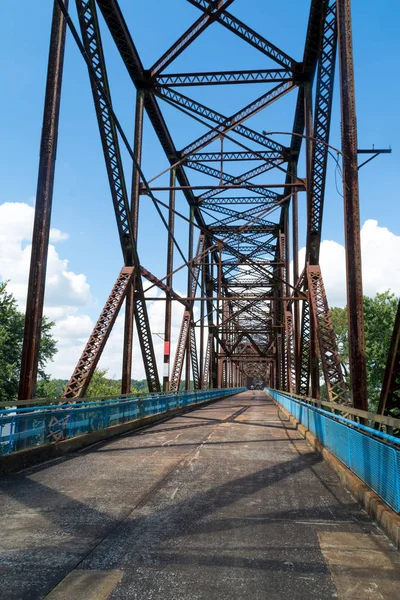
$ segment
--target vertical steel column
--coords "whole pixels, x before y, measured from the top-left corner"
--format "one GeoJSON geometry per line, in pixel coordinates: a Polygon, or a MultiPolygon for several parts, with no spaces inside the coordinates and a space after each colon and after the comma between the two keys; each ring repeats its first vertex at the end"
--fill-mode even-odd
{"type": "MultiPolygon", "coordinates": [[[[191,268],[188,268],[188,275],[187,296],[190,297],[192,292],[192,287],[193,273],[192,269],[193,249],[194,225],[194,210],[192,206],[190,206],[190,219],[189,228],[188,251],[188,261],[191,268]]],[[[191,369],[190,344],[190,333],[187,337],[186,353],[185,374],[185,390],[190,391],[191,369]]],[[[191,312],[191,317],[189,327],[191,326],[192,316],[192,310],[191,312]]]]}
{"type": "MultiPolygon", "coordinates": [[[[218,310],[218,300],[217,303],[217,308],[215,312],[213,308],[213,338],[211,348],[211,366],[210,370],[211,382],[211,388],[215,390],[218,386],[218,337],[217,339],[219,321],[218,310]],[[215,323],[214,320],[214,311],[215,313],[215,323]]],[[[210,295],[213,296],[214,281],[215,281],[214,275],[215,269],[217,274],[217,281],[218,279],[218,265],[216,262],[216,251],[210,253],[211,260],[211,264],[210,295]]]]}
{"type": "MultiPolygon", "coordinates": [[[[298,254],[299,250],[298,237],[298,192],[294,187],[292,197],[292,234],[293,256],[293,284],[296,285],[299,277],[299,265],[298,254]]],[[[293,306],[294,334],[295,364],[296,374],[296,382],[299,378],[300,337],[300,310],[299,301],[294,301],[293,306]]],[[[297,163],[293,160],[290,164],[290,168],[293,182],[297,179],[297,163]]]]}
{"type": "MultiPolygon", "coordinates": [[[[176,175],[175,170],[173,167],[170,172],[170,182],[169,203],[168,226],[167,259],[167,272],[166,285],[171,288],[173,284],[173,260],[174,244],[173,240],[175,217],[175,185],[176,175]]],[[[165,317],[164,340],[164,362],[163,385],[163,392],[169,391],[170,361],[171,328],[172,312],[172,302],[171,295],[167,293],[165,305],[165,317]]]]}
{"type": "MultiPolygon", "coordinates": [[[[307,178],[308,183],[307,188],[307,216],[311,213],[310,208],[312,201],[310,192],[311,188],[310,183],[313,177],[312,170],[312,165],[313,147],[314,143],[312,139],[313,135],[312,95],[312,87],[310,83],[305,83],[305,111],[306,145],[306,156],[307,178]]],[[[314,321],[311,317],[310,322],[310,364],[311,396],[319,400],[320,393],[319,378],[319,369],[318,346],[314,321]]],[[[307,222],[307,235],[312,237],[311,224],[307,222]]],[[[308,264],[310,260],[310,256],[306,256],[306,263],[308,264]]]]}
{"type": "MultiPolygon", "coordinates": [[[[55,0],[53,11],[46,86],[40,153],[31,258],[26,308],[18,399],[29,399],[36,393],[36,386],[41,335],[49,238],[58,134],[59,117],[66,33],[66,23],[57,0],[55,0]]],[[[64,5],[68,9],[68,0],[64,0],[64,5]]]]}
{"type": "Polygon", "coordinates": [[[352,34],[350,0],[337,0],[338,35],[341,90],[341,124],[343,163],[344,216],[346,253],[347,293],[350,374],[351,396],[354,407],[363,410],[368,410],[364,323],[362,274],[360,228],[359,200],[357,154],[357,133],[355,103],[352,34]]]}
{"type": "MultiPolygon", "coordinates": [[[[220,322],[226,320],[223,311],[223,303],[220,299],[222,296],[222,245],[219,245],[218,250],[218,268],[217,275],[218,273],[217,294],[217,307],[216,324],[216,328],[218,335],[222,340],[224,336],[223,331],[223,325],[220,332],[220,322]],[[221,309],[222,311],[222,319],[221,316],[221,309]]],[[[218,357],[217,362],[217,387],[219,388],[223,387],[223,371],[224,361],[223,354],[225,354],[222,347],[221,347],[217,337],[217,353],[218,357]]]]}
{"type": "Polygon", "coordinates": [[[289,297],[291,293],[290,282],[290,247],[289,224],[289,206],[288,202],[282,207],[283,219],[283,225],[285,237],[285,277],[286,283],[284,291],[284,296],[289,297]]]}
{"type": "MultiPolygon", "coordinates": [[[[129,286],[126,297],[125,308],[124,341],[123,347],[122,376],[121,390],[122,394],[130,393],[131,385],[132,358],[133,350],[134,301],[134,281],[129,286]]],[[[134,155],[139,165],[141,161],[142,151],[143,129],[144,94],[141,89],[137,90],[136,105],[134,139],[134,155]]],[[[131,223],[134,240],[137,242],[140,190],[140,175],[138,170],[133,163],[132,177],[131,200],[131,223]]]]}
{"type": "MultiPolygon", "coordinates": [[[[200,355],[199,359],[200,379],[200,389],[204,389],[204,384],[203,380],[204,376],[204,339],[205,317],[205,301],[201,299],[200,306],[200,349],[199,351],[200,355]]],[[[208,252],[205,252],[202,259],[201,266],[201,298],[205,298],[205,263],[208,259],[208,252]]],[[[206,239],[205,242],[205,246],[204,250],[206,250],[206,239]]]]}
{"type": "MultiPolygon", "coordinates": [[[[143,128],[144,106],[144,91],[138,88],[136,98],[135,122],[134,135],[134,155],[139,166],[141,164],[143,140],[143,128]]],[[[140,175],[139,171],[133,163],[132,177],[131,198],[131,221],[133,234],[137,244],[138,234],[139,205],[140,197],[140,175]]]]}

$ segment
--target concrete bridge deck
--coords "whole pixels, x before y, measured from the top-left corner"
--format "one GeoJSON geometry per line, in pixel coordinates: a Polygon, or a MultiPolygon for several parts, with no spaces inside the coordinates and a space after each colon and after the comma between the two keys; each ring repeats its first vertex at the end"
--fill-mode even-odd
{"type": "Polygon", "coordinates": [[[1,599],[102,600],[140,599],[144,600],[323,599],[334,598],[388,600],[399,598],[400,561],[397,553],[339,481],[335,474],[311,449],[263,392],[245,392],[147,428],[0,479],[1,505],[1,599]]]}

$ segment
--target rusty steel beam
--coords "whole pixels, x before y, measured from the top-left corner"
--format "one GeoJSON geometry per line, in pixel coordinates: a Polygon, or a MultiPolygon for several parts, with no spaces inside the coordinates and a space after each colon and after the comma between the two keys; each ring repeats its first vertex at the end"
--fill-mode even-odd
{"type": "MultiPolygon", "coordinates": [[[[167,259],[166,266],[167,272],[166,285],[169,289],[166,292],[165,319],[164,328],[164,353],[163,392],[169,391],[170,364],[171,346],[172,307],[172,296],[177,299],[172,291],[173,279],[174,255],[174,248],[173,237],[175,230],[175,192],[172,188],[169,194],[168,229],[167,252],[167,259]]],[[[175,169],[171,169],[170,174],[170,183],[172,187],[175,185],[175,169]]],[[[186,309],[187,304],[184,302],[186,309]]]]}
{"type": "MultiPolygon", "coordinates": [[[[196,349],[195,345],[190,344],[192,340],[191,335],[193,329],[192,324],[192,317],[190,320],[190,329],[187,337],[186,350],[185,373],[185,391],[190,391],[191,366],[192,358],[191,351],[196,349]]],[[[190,207],[189,212],[188,253],[187,255],[189,264],[193,258],[194,221],[193,218],[193,207],[190,207]]],[[[192,286],[193,280],[192,276],[193,272],[190,268],[187,271],[187,295],[190,296],[192,291],[192,286]]],[[[198,264],[199,270],[201,267],[201,259],[199,259],[198,264]]],[[[197,354],[194,358],[195,362],[197,362],[197,354]]],[[[195,290],[192,295],[195,296],[195,290]]],[[[194,290],[197,288],[194,285],[194,290]]]]}
{"type": "Polygon", "coordinates": [[[336,0],[331,0],[324,9],[323,34],[319,55],[314,117],[314,125],[312,133],[316,141],[312,145],[312,150],[309,192],[307,238],[306,259],[313,265],[318,264],[322,230],[322,222],[327,169],[331,118],[336,57],[337,35],[336,0]]]}
{"type": "Polygon", "coordinates": [[[273,151],[265,151],[253,152],[248,150],[246,151],[216,152],[203,152],[192,154],[190,157],[190,161],[209,162],[244,161],[255,161],[285,158],[285,155],[279,152],[273,151]]]}
{"type": "MultiPolygon", "coordinates": [[[[133,83],[137,88],[141,88],[146,80],[146,75],[138,53],[118,4],[117,0],[96,0],[130,77],[133,83]]],[[[179,157],[166,123],[156,99],[150,92],[146,90],[144,101],[144,107],[167,158],[171,166],[180,161],[179,157]]],[[[185,197],[189,204],[196,204],[194,195],[190,187],[185,171],[181,165],[177,163],[176,170],[176,176],[179,183],[183,188],[185,197]]],[[[194,215],[199,226],[204,227],[205,223],[199,210],[195,208],[194,215]]]]}
{"type": "MultiPolygon", "coordinates": [[[[133,203],[131,212],[129,206],[115,120],[113,112],[96,8],[94,0],[76,0],[79,20],[88,66],[90,80],[109,181],[125,264],[135,266],[135,276],[128,294],[128,311],[124,334],[123,375],[122,389],[129,393],[130,387],[132,349],[132,313],[136,322],[149,391],[159,391],[160,387],[155,356],[140,273],[140,266],[135,239],[138,215],[138,193],[139,185],[138,162],[134,163],[133,180],[133,203]]],[[[141,148],[142,108],[137,115],[135,138],[135,152],[140,160],[141,148]]]]}
{"type": "MultiPolygon", "coordinates": [[[[231,14],[228,11],[224,10],[219,17],[218,21],[225,27],[237,35],[242,39],[279,64],[285,68],[295,69],[297,63],[287,54],[267,40],[231,14]]],[[[211,0],[187,0],[193,5],[204,11],[208,10],[211,3],[211,0]]]]}
{"type": "Polygon", "coordinates": [[[195,391],[200,389],[200,376],[198,358],[196,337],[195,328],[191,321],[190,326],[189,340],[190,360],[193,376],[193,383],[195,391]]]}
{"type": "Polygon", "coordinates": [[[310,301],[311,313],[318,341],[322,366],[329,400],[333,402],[347,404],[349,403],[347,390],[340,363],[335,334],[333,328],[331,317],[321,271],[320,266],[307,266],[307,278],[310,301]]]}
{"type": "MultiPolygon", "coordinates": [[[[159,96],[205,117],[218,123],[218,126],[214,129],[200,137],[182,150],[181,155],[183,157],[188,155],[203,148],[222,135],[227,133],[232,130],[241,135],[257,141],[252,131],[242,125],[242,123],[276,101],[284,96],[297,86],[291,81],[287,81],[279,84],[233,115],[227,118],[183,95],[174,90],[162,88],[156,91],[159,96]]],[[[269,140],[266,136],[263,143],[273,150],[283,150],[283,147],[269,140]]]]}
{"type": "Polygon", "coordinates": [[[181,379],[184,360],[187,348],[190,356],[190,348],[195,349],[194,344],[190,345],[190,334],[192,318],[193,299],[198,284],[202,260],[202,254],[205,247],[205,238],[202,233],[199,237],[196,253],[193,262],[193,271],[189,281],[189,305],[183,316],[178,341],[177,349],[175,355],[169,387],[172,392],[178,392],[181,379]]]}
{"type": "Polygon", "coordinates": [[[383,415],[399,418],[400,414],[400,302],[399,302],[391,340],[385,371],[383,379],[380,397],[377,413],[383,415]]]}
{"type": "Polygon", "coordinates": [[[310,382],[310,310],[309,301],[305,300],[303,303],[301,318],[301,331],[300,346],[299,367],[299,371],[296,383],[297,393],[298,395],[309,396],[310,382]]]}
{"type": "Polygon", "coordinates": [[[158,75],[155,79],[156,86],[171,87],[194,86],[253,83],[258,83],[281,82],[293,79],[293,73],[288,69],[268,69],[264,70],[223,71],[190,73],[168,74],[158,75]]]}
{"type": "Polygon", "coordinates": [[[121,270],[119,275],[108,298],[99,318],[91,334],[83,352],[71,377],[63,393],[63,398],[80,398],[84,396],[101,355],[124,300],[128,287],[131,283],[134,276],[134,268],[125,266],[121,270]]]}
{"type": "Polygon", "coordinates": [[[112,106],[109,85],[102,44],[96,7],[94,0],[76,0],[77,11],[84,48],[96,75],[95,79],[92,72],[89,68],[89,75],[96,114],[110,188],[121,246],[126,265],[129,261],[133,239],[129,203],[122,162],[117,130],[110,108],[112,106]],[[105,102],[104,96],[108,99],[108,103],[105,102]],[[99,88],[103,91],[104,97],[99,88]]]}
{"type": "MultiPolygon", "coordinates": [[[[140,174],[137,166],[141,163],[143,136],[143,115],[144,111],[143,94],[142,90],[137,90],[136,103],[134,137],[134,145],[133,150],[136,162],[132,167],[131,203],[130,212],[130,223],[134,244],[137,244],[140,194],[140,174]]],[[[127,290],[125,306],[124,338],[122,364],[122,381],[121,390],[122,394],[130,393],[131,389],[132,367],[133,345],[134,305],[134,286],[132,283],[127,290]]]]}
{"type": "Polygon", "coordinates": [[[165,70],[200,34],[204,32],[207,27],[218,19],[219,15],[235,1],[233,0],[214,0],[209,3],[205,10],[203,15],[174,43],[172,47],[167,50],[162,56],[153,66],[150,70],[150,76],[153,77],[165,70]]]}
{"type": "MultiPolygon", "coordinates": [[[[189,160],[184,163],[188,166],[193,169],[204,173],[211,176],[219,178],[220,182],[228,183],[245,187],[251,191],[267,198],[273,198],[275,194],[276,201],[279,198],[277,194],[256,185],[247,185],[252,179],[277,167],[284,162],[284,158],[277,158],[260,165],[255,168],[245,172],[238,176],[233,176],[228,174],[222,170],[218,171],[209,166],[199,162],[189,160]]],[[[197,199],[199,204],[214,197],[218,196],[225,191],[225,185],[202,193],[197,199]]]]}
{"type": "Polygon", "coordinates": [[[214,340],[213,334],[209,334],[208,336],[205,356],[204,361],[203,374],[202,389],[208,389],[209,385],[210,375],[210,370],[212,354],[213,338],[214,340]]]}
{"type": "Polygon", "coordinates": [[[343,164],[343,185],[347,286],[347,296],[351,397],[354,407],[363,410],[368,410],[365,345],[361,251],[359,196],[357,157],[357,134],[355,104],[353,54],[350,0],[337,0],[337,9],[341,95],[341,125],[343,164]]]}
{"type": "MultiPolygon", "coordinates": [[[[250,189],[258,194],[260,189],[267,191],[268,188],[282,188],[287,186],[300,191],[304,191],[306,187],[306,182],[301,180],[290,184],[276,183],[254,184],[250,182],[239,185],[231,184],[220,186],[212,185],[204,185],[174,186],[174,189],[178,191],[188,191],[186,190],[194,191],[207,189],[212,190],[221,189],[222,186],[225,190],[236,189],[250,189]]],[[[151,192],[168,191],[172,188],[169,186],[155,186],[150,188],[151,192]]],[[[145,194],[145,188],[142,188],[142,193],[145,194]]]]}
{"type": "MultiPolygon", "coordinates": [[[[158,278],[145,268],[141,266],[140,269],[141,275],[150,282],[156,286],[166,294],[166,298],[162,298],[162,300],[167,300],[169,296],[182,304],[186,307],[187,305],[187,298],[181,296],[174,291],[170,286],[166,284],[158,278]]],[[[170,275],[166,278],[168,282],[172,276],[172,271],[167,271],[170,275]]]]}
{"type": "MultiPolygon", "coordinates": [[[[35,395],[38,369],[47,264],[56,157],[57,151],[59,117],[65,46],[66,24],[58,2],[55,0],[52,19],[45,98],[40,150],[33,234],[25,318],[18,400],[29,399],[35,395]]],[[[63,5],[68,9],[68,0],[64,0],[63,5]]]]}

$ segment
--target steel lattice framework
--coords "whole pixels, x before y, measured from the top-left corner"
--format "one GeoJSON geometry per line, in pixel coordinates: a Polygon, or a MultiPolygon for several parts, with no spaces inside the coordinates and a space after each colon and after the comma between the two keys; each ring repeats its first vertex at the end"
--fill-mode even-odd
{"type": "MultiPolygon", "coordinates": [[[[183,378],[187,389],[192,379],[194,388],[245,386],[255,380],[275,388],[318,398],[321,374],[330,400],[367,408],[363,325],[357,154],[350,0],[311,0],[303,54],[296,59],[230,13],[235,0],[184,0],[198,10],[197,19],[152,66],[144,67],[118,0],[75,0],[78,18],[76,24],[69,14],[68,0],[55,0],[52,26],[33,247],[21,376],[20,399],[30,398],[35,391],[56,150],[65,38],[67,26],[86,62],[124,264],[65,393],[68,398],[83,396],[124,299],[126,304],[122,381],[122,392],[130,393],[133,329],[135,323],[149,390],[158,392],[161,388],[146,302],[156,300],[165,302],[163,391],[178,391],[183,378]],[[333,153],[342,160],[346,245],[351,391],[346,390],[319,262],[327,170],[336,60],[338,54],[340,70],[342,149],[333,153]],[[210,27],[227,29],[239,45],[249,45],[263,56],[266,68],[177,72],[172,64],[210,27]],[[102,28],[107,28],[136,91],[134,138],[131,144],[114,111],[102,41],[102,28]],[[140,199],[146,197],[153,204],[166,231],[166,261],[154,275],[140,262],[137,242],[140,231],[140,199]],[[149,181],[141,169],[145,114],[165,153],[164,171],[149,181]],[[260,131],[258,116],[290,98],[294,108],[293,126],[275,126],[276,132],[260,131]],[[212,105],[219,90],[246,85],[255,98],[236,110],[217,111],[212,105]],[[174,130],[168,128],[164,114],[166,106],[185,120],[186,143],[178,150],[174,130]],[[298,206],[303,197],[307,220],[305,265],[299,265],[298,206]],[[171,339],[173,305],[184,307],[178,340],[171,339]],[[126,148],[133,167],[131,188],[128,193],[120,145],[126,148]],[[188,227],[188,248],[183,251],[175,235],[177,219],[188,227]],[[187,293],[184,297],[173,288],[177,271],[187,271],[187,293]],[[162,297],[146,297],[144,283],[163,292],[162,297]],[[176,210],[176,195],[187,200],[188,213],[176,210]],[[204,131],[193,140],[190,124],[194,123],[204,131]],[[163,185],[153,182],[159,177],[169,180],[163,185]],[[196,179],[191,185],[189,173],[196,179]]],[[[398,345],[400,322],[397,318],[381,403],[381,412],[398,410],[398,345]]]]}

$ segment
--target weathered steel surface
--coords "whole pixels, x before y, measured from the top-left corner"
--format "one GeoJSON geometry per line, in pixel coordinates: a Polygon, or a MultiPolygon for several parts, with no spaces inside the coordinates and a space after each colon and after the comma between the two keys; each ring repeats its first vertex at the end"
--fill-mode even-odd
{"type": "Polygon", "coordinates": [[[116,281],[104,307],[74,371],[63,393],[63,397],[68,398],[79,398],[84,396],[94,371],[97,365],[123,302],[128,288],[131,284],[134,276],[134,267],[123,267],[116,281]]]}

